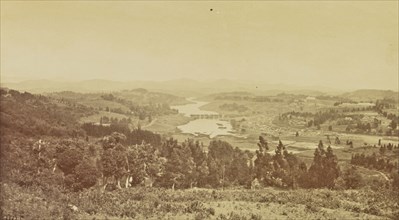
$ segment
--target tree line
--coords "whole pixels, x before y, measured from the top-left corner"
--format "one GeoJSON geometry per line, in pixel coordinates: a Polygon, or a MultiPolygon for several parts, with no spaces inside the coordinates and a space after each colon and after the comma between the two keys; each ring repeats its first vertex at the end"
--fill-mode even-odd
{"type": "Polygon", "coordinates": [[[161,135],[146,130],[142,130],[139,125],[139,127],[132,130],[129,127],[129,121],[125,119],[118,120],[114,118],[108,126],[98,125],[91,123],[84,123],[82,126],[83,130],[85,131],[87,135],[97,137],[103,137],[111,134],[115,132],[123,134],[126,138],[123,143],[129,145],[134,145],[138,144],[147,143],[154,145],[159,145],[161,142],[161,135]]]}
{"type": "Polygon", "coordinates": [[[352,155],[350,163],[354,165],[362,166],[370,169],[374,169],[387,172],[390,173],[394,170],[399,168],[397,162],[393,162],[389,159],[384,159],[383,157],[379,157],[374,153],[370,155],[366,155],[363,153],[359,154],[356,154],[352,155]]]}
{"type": "Polygon", "coordinates": [[[137,104],[132,101],[117,97],[112,94],[105,94],[100,97],[104,99],[104,100],[111,101],[119,103],[128,107],[130,111],[124,111],[120,108],[112,108],[106,107],[106,111],[109,111],[121,114],[138,116],[140,120],[154,116],[159,115],[176,114],[178,110],[171,109],[169,105],[165,103],[154,104],[152,103],[145,105],[137,104]]]}
{"type": "Polygon", "coordinates": [[[245,96],[239,95],[219,95],[214,98],[216,100],[224,100],[239,101],[243,101],[262,102],[281,102],[285,101],[283,99],[266,96],[253,96],[243,95],[245,96]]]}

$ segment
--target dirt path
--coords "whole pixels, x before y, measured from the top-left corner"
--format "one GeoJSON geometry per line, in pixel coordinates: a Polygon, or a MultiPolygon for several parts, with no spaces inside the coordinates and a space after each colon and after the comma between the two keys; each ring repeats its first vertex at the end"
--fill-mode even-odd
{"type": "Polygon", "coordinates": [[[384,172],[376,171],[377,172],[382,175],[385,179],[386,180],[388,181],[390,179],[385,175],[387,174],[382,173],[384,172]]]}
{"type": "Polygon", "coordinates": [[[372,169],[370,169],[360,166],[356,166],[356,168],[364,170],[370,172],[370,171],[374,173],[372,174],[368,174],[371,176],[382,176],[386,181],[390,181],[389,180],[388,176],[384,173],[380,171],[372,169]]]}

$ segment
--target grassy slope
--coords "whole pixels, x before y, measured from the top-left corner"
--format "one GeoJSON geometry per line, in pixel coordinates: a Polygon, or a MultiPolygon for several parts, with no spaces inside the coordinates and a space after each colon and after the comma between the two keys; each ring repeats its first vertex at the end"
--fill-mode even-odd
{"type": "Polygon", "coordinates": [[[68,217],[72,219],[127,219],[225,219],[252,219],[364,219],[394,219],[398,217],[398,204],[395,198],[396,194],[390,194],[386,192],[375,192],[367,189],[335,191],[324,189],[307,190],[303,189],[293,190],[281,190],[270,188],[255,190],[236,189],[220,190],[203,189],[193,190],[171,190],[151,188],[136,188],[124,189],[111,192],[103,192],[94,189],[85,191],[81,193],[71,193],[67,196],[59,192],[50,190],[44,191],[37,189],[35,191],[20,187],[3,184],[1,188],[4,193],[2,199],[8,201],[3,208],[4,215],[23,216],[27,219],[68,217]],[[75,205],[79,210],[73,213],[68,210],[67,204],[75,205]]]}
{"type": "Polygon", "coordinates": [[[357,190],[333,191],[324,189],[308,190],[303,189],[295,190],[281,190],[270,188],[255,190],[236,189],[220,190],[203,189],[193,190],[176,190],[133,188],[120,190],[116,192],[103,194],[98,191],[85,192],[79,196],[74,195],[70,201],[80,208],[79,217],[83,219],[97,217],[101,219],[105,217],[133,217],[141,219],[221,219],[225,217],[235,219],[353,219],[384,219],[391,218],[395,215],[397,204],[393,195],[377,193],[367,189],[357,190]],[[111,199],[117,197],[119,201],[111,199]],[[89,215],[86,211],[93,212],[89,215]]]}

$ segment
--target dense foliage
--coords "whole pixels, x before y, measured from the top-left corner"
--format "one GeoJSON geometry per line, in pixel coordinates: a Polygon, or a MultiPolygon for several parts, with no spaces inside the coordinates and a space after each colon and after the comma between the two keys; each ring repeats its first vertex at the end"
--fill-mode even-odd
{"type": "Polygon", "coordinates": [[[236,103],[229,104],[225,103],[227,104],[223,104],[218,107],[221,109],[227,111],[231,111],[244,112],[248,110],[248,109],[249,108],[244,105],[240,105],[236,103]]]}
{"type": "Polygon", "coordinates": [[[148,131],[140,129],[140,127],[136,129],[130,130],[128,121],[121,119],[123,120],[117,120],[113,121],[108,125],[101,125],[103,124],[98,125],[91,123],[83,123],[82,127],[88,135],[96,137],[102,137],[107,135],[111,135],[114,131],[125,135],[127,137],[123,144],[131,145],[147,143],[154,145],[152,146],[157,146],[161,144],[161,135],[148,131]]]}
{"type": "Polygon", "coordinates": [[[0,110],[0,118],[1,122],[0,127],[1,131],[11,131],[21,133],[25,135],[32,136],[48,135],[61,137],[70,137],[85,136],[83,131],[76,122],[77,118],[89,115],[93,112],[88,108],[81,105],[66,105],[55,100],[41,95],[33,95],[26,92],[22,93],[12,90],[1,89],[0,110]]]}
{"type": "Polygon", "coordinates": [[[356,154],[352,155],[351,162],[351,164],[366,167],[370,169],[374,169],[382,171],[385,171],[389,173],[396,169],[399,169],[398,164],[396,161],[395,163],[391,162],[389,158],[388,159],[384,159],[384,157],[378,156],[375,153],[370,155],[366,155],[363,153],[359,154],[356,154]]]}
{"type": "MultiPolygon", "coordinates": [[[[150,103],[145,105],[141,104],[134,103],[134,102],[123,98],[119,98],[115,96],[112,94],[107,94],[100,96],[105,100],[112,101],[118,103],[119,103],[128,107],[130,111],[126,112],[120,109],[107,107],[109,112],[110,111],[117,113],[129,115],[133,115],[137,116],[142,120],[146,118],[151,116],[169,114],[173,114],[177,113],[177,111],[170,108],[170,107],[167,103],[157,104],[150,103]]],[[[146,90],[143,91],[146,92],[146,90]]]]}

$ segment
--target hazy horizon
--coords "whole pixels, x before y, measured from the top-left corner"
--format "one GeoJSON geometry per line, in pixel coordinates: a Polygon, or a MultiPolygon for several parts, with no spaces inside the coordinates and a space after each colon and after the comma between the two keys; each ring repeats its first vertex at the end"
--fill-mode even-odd
{"type": "Polygon", "coordinates": [[[371,89],[398,90],[398,5],[396,1],[373,2],[185,2],[21,2],[1,1],[1,82],[6,83],[33,80],[79,81],[99,79],[121,82],[132,81],[164,81],[184,79],[190,79],[202,81],[213,81],[222,79],[309,87],[316,86],[344,90],[371,89]]]}
{"type": "MultiPolygon", "coordinates": [[[[300,85],[293,83],[270,83],[263,81],[242,80],[221,78],[211,79],[201,79],[183,78],[169,79],[147,80],[118,80],[102,78],[82,79],[84,80],[77,79],[73,80],[59,79],[50,79],[41,78],[37,79],[15,80],[5,81],[1,81],[0,85],[6,87],[10,85],[14,86],[16,85],[26,89],[24,86],[28,84],[31,86],[36,84],[38,88],[44,85],[49,87],[47,89],[52,87],[51,83],[65,84],[77,84],[91,82],[111,83],[126,84],[143,83],[131,88],[132,89],[142,88],[147,89],[154,89],[156,85],[171,83],[178,84],[182,86],[188,86],[184,83],[206,84],[221,83],[231,82],[230,83],[256,87],[261,86],[259,91],[280,90],[289,92],[299,90],[310,90],[323,92],[327,94],[334,94],[338,93],[351,92],[359,90],[375,90],[399,92],[399,88],[392,88],[364,87],[356,87],[340,88],[321,85],[300,85]],[[50,83],[49,85],[41,84],[45,82],[50,83]],[[272,86],[269,88],[264,86],[272,86]]],[[[245,91],[245,88],[232,86],[230,92],[239,91],[245,91]]],[[[107,91],[102,88],[98,91],[107,91]]]]}

